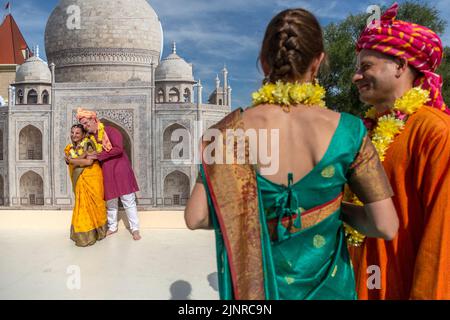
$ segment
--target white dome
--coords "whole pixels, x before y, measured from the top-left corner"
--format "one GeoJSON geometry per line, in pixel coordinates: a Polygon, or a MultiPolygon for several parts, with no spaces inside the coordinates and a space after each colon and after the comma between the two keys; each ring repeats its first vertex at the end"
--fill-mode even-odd
{"type": "Polygon", "coordinates": [[[46,62],[38,57],[34,56],[26,60],[23,64],[19,66],[18,70],[16,72],[16,83],[42,83],[51,84],[51,73],[49,68],[46,62]]]}
{"type": "Polygon", "coordinates": [[[186,61],[176,54],[176,47],[174,42],[173,46],[172,53],[167,57],[161,61],[160,65],[156,68],[155,73],[155,81],[173,81],[194,82],[193,74],[192,65],[186,62],[186,61]]]}
{"type": "Polygon", "coordinates": [[[162,39],[162,31],[160,22],[156,13],[146,0],[61,0],[49,17],[45,32],[45,40],[47,60],[56,65],[56,82],[92,82],[127,81],[131,78],[139,78],[146,81],[150,80],[151,74],[151,62],[158,64],[160,58],[162,39]],[[76,18],[79,9],[79,20],[76,18]],[[79,30],[77,26],[77,21],[79,21],[79,30]]]}

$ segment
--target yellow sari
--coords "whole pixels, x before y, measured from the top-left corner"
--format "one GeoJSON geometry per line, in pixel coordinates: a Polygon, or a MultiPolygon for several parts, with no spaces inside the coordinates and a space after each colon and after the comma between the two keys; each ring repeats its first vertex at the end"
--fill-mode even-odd
{"type": "Polygon", "coordinates": [[[83,247],[92,245],[98,240],[105,238],[107,229],[107,222],[106,207],[104,199],[104,191],[102,170],[97,160],[91,166],[82,168],[69,165],[69,171],[72,182],[75,195],[75,205],[73,212],[71,227],[71,234],[70,238],[74,241],[77,246],[83,247]]]}

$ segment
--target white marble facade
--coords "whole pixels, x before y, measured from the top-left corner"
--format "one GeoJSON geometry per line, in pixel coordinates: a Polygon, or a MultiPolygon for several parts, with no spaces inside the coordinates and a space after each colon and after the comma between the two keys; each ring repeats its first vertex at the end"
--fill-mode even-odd
{"type": "MultiPolygon", "coordinates": [[[[65,0],[61,0],[49,18],[45,35],[47,56],[50,66],[36,56],[17,70],[16,84],[9,88],[9,105],[0,109],[0,207],[5,208],[31,207],[35,208],[66,209],[73,206],[74,201],[71,183],[63,157],[63,149],[69,142],[70,127],[75,123],[75,112],[78,107],[95,110],[102,121],[119,129],[124,137],[125,150],[130,158],[140,189],[137,194],[139,207],[144,209],[180,207],[184,205],[195,182],[198,168],[194,161],[194,145],[182,156],[182,160],[175,163],[168,158],[169,151],[175,142],[169,140],[174,129],[186,128],[192,135],[199,120],[204,129],[217,122],[231,111],[231,93],[227,104],[202,104],[202,87],[199,81],[195,81],[192,72],[192,66],[178,56],[174,44],[171,54],[160,61],[161,43],[161,28],[158,17],[147,1],[65,0]],[[88,29],[69,30],[63,26],[67,12],[66,7],[79,2],[81,17],[87,16],[88,29]],[[119,11],[123,22],[119,25],[107,25],[119,11]]],[[[227,80],[227,73],[224,69],[224,83],[230,92],[227,80]]]]}

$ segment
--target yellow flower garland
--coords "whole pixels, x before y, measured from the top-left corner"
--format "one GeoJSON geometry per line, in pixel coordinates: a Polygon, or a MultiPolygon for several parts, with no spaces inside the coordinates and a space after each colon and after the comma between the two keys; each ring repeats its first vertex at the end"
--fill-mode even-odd
{"type": "Polygon", "coordinates": [[[101,143],[98,143],[93,135],[89,135],[91,136],[86,137],[80,142],[78,146],[75,147],[73,144],[69,144],[65,151],[71,158],[76,159],[83,155],[84,154],[84,150],[88,142],[92,142],[92,143],[95,147],[97,153],[98,153],[102,152],[102,148],[103,148],[101,143]]]}
{"type": "MultiPolygon", "coordinates": [[[[377,120],[377,112],[374,107],[370,108],[365,114],[365,118],[377,121],[376,127],[369,133],[373,144],[376,149],[381,161],[383,162],[387,151],[394,140],[403,130],[409,117],[415,113],[430,100],[429,96],[430,92],[419,87],[414,87],[403,95],[403,96],[395,101],[394,106],[390,114],[381,117],[377,120]]],[[[366,237],[349,226],[345,224],[345,231],[348,243],[353,246],[360,246],[366,237]]],[[[354,204],[362,206],[364,204],[353,194],[352,201],[354,204]]]]}
{"type": "MultiPolygon", "coordinates": [[[[408,117],[417,112],[423,105],[430,100],[429,96],[430,92],[419,87],[415,87],[410,90],[401,97],[395,101],[392,112],[388,115],[383,116],[378,119],[376,126],[371,133],[371,138],[381,160],[384,161],[387,150],[397,135],[401,133],[405,126],[408,117]]],[[[371,108],[366,113],[366,118],[377,120],[376,108],[371,108]]]]}
{"type": "Polygon", "coordinates": [[[278,80],[275,84],[269,83],[264,85],[256,92],[252,93],[253,102],[253,106],[255,106],[266,103],[280,105],[285,111],[289,111],[290,106],[295,105],[302,104],[310,106],[316,106],[325,107],[325,103],[324,98],[326,93],[324,88],[318,84],[309,83],[284,83],[278,80]]]}

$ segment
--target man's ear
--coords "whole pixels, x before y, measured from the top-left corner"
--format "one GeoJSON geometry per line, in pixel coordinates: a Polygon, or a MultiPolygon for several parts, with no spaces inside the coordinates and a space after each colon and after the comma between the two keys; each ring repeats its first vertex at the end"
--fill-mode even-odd
{"type": "Polygon", "coordinates": [[[407,59],[402,57],[403,58],[397,58],[396,76],[398,78],[400,78],[408,69],[408,63],[407,59]]]}

